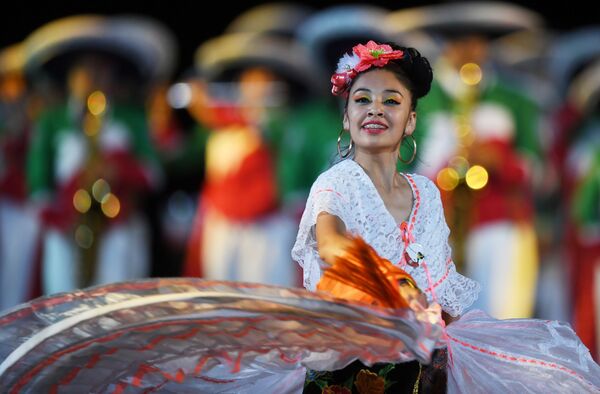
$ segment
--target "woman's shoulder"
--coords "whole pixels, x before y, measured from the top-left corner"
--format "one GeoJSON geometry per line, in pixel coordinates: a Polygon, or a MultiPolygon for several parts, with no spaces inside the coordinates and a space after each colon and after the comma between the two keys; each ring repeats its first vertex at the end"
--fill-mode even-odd
{"type": "Polygon", "coordinates": [[[366,190],[364,176],[359,165],[350,159],[345,159],[335,164],[319,175],[312,185],[309,196],[312,198],[317,198],[317,196],[336,196],[340,198],[345,203],[349,203],[353,201],[364,199],[366,190]]]}
{"type": "Polygon", "coordinates": [[[414,182],[413,187],[416,185],[419,189],[433,189],[438,190],[437,185],[429,178],[423,175],[415,173],[410,173],[404,172],[403,174],[413,182],[410,183],[414,182]]]}
{"type": "Polygon", "coordinates": [[[345,180],[352,177],[356,172],[355,164],[352,159],[347,159],[339,162],[333,165],[329,168],[321,173],[317,178],[313,184],[313,188],[316,186],[320,187],[324,187],[324,186],[342,183],[345,180]]]}
{"type": "Polygon", "coordinates": [[[424,202],[440,200],[440,192],[438,187],[435,182],[426,176],[414,173],[404,173],[411,183],[412,188],[418,193],[418,198],[424,202]]]}

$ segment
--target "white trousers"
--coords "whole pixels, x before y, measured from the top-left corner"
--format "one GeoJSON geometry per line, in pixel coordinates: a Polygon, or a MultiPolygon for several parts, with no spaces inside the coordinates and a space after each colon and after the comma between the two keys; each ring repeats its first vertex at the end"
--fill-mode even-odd
{"type": "MultiPolygon", "coordinates": [[[[113,225],[106,230],[98,241],[100,242],[93,281],[90,285],[96,285],[148,277],[150,270],[149,239],[149,230],[145,220],[134,216],[126,221],[113,225]]],[[[44,237],[43,263],[43,290],[45,294],[53,294],[58,292],[71,291],[84,285],[79,282],[80,268],[77,246],[72,235],[52,229],[47,231],[44,237]]]]}
{"type": "Polygon", "coordinates": [[[467,276],[479,282],[482,288],[478,298],[473,307],[483,310],[497,319],[518,318],[524,318],[531,317],[534,311],[538,270],[538,259],[537,240],[533,227],[527,224],[517,224],[505,221],[480,226],[472,230],[468,237],[466,247],[466,262],[467,276]]]}
{"type": "Polygon", "coordinates": [[[202,236],[202,264],[203,276],[208,279],[262,283],[266,284],[286,286],[296,286],[298,271],[291,258],[291,251],[297,232],[297,223],[291,218],[279,213],[273,214],[254,222],[233,222],[213,210],[208,209],[204,218],[202,236]]]}
{"type": "Polygon", "coordinates": [[[35,277],[35,255],[40,228],[40,224],[36,212],[28,206],[6,199],[0,199],[0,311],[10,308],[28,300],[30,296],[29,292],[35,277]]]}

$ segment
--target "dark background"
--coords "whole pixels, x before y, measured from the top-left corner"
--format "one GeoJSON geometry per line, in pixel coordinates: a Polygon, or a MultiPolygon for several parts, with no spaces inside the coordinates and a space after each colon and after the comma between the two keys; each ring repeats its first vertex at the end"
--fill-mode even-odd
{"type": "MultiPolygon", "coordinates": [[[[163,22],[174,33],[179,45],[179,56],[176,76],[192,65],[193,54],[198,45],[205,40],[221,34],[228,24],[237,16],[256,5],[266,3],[261,1],[225,0],[149,0],[136,2],[128,0],[117,1],[87,0],[53,0],[55,1],[31,2],[27,1],[5,2],[2,23],[0,27],[0,48],[23,40],[32,31],[46,23],[59,18],[71,15],[93,13],[110,15],[123,13],[148,15],[163,22]]],[[[533,1],[516,1],[512,3],[521,5],[539,13],[545,18],[547,27],[554,32],[565,32],[583,26],[600,23],[600,16],[594,9],[593,1],[576,0],[567,2],[546,0],[537,2],[533,1]]],[[[407,7],[439,3],[441,1],[369,1],[368,4],[384,7],[392,11],[407,7]]],[[[365,4],[368,2],[329,0],[296,2],[312,8],[316,11],[333,5],[348,4],[365,4]]]]}

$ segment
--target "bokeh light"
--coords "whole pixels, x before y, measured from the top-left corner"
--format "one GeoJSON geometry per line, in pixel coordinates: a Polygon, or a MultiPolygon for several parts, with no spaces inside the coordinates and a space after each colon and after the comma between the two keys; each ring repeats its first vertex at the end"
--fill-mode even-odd
{"type": "Polygon", "coordinates": [[[119,214],[121,207],[119,199],[112,193],[107,193],[102,200],[101,204],[101,208],[104,215],[110,218],[115,218],[119,214]]]}
{"type": "Polygon", "coordinates": [[[468,186],[472,189],[477,190],[481,189],[486,186],[489,178],[487,170],[483,166],[475,165],[468,170],[465,178],[468,186]]]}
{"type": "Polygon", "coordinates": [[[77,244],[81,247],[85,249],[89,249],[92,245],[94,241],[94,235],[92,230],[86,225],[79,225],[75,232],[75,239],[77,244]]]}
{"type": "Polygon", "coordinates": [[[454,168],[446,167],[439,172],[437,176],[437,183],[439,187],[443,190],[448,191],[455,189],[459,182],[460,178],[458,172],[454,168]]]}
{"type": "Polygon", "coordinates": [[[483,75],[482,71],[479,65],[472,63],[468,63],[463,65],[460,69],[460,77],[463,82],[468,85],[473,86],[479,84],[482,79],[483,75]]]}
{"type": "Polygon", "coordinates": [[[91,196],[87,191],[83,189],[78,189],[75,193],[73,197],[73,204],[76,210],[81,213],[86,213],[90,209],[91,205],[91,196]]]}

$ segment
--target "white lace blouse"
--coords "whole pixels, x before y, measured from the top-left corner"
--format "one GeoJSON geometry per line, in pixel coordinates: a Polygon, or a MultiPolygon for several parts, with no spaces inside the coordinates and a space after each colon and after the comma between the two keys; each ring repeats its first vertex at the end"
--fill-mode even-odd
{"type": "Polygon", "coordinates": [[[433,182],[426,177],[414,174],[402,174],[410,184],[413,192],[413,204],[411,213],[404,230],[389,212],[371,180],[360,165],[350,158],[338,163],[320,175],[312,186],[300,224],[296,241],[292,251],[292,257],[303,269],[304,287],[314,292],[326,264],[319,258],[314,228],[319,213],[326,212],[339,217],[345,224],[347,231],[360,236],[383,257],[398,265],[412,275],[421,289],[425,291],[429,301],[437,301],[447,313],[453,316],[459,315],[476,300],[480,287],[478,283],[457,273],[455,266],[451,258],[451,249],[448,243],[449,230],[444,217],[439,191],[433,182]],[[424,257],[417,267],[406,264],[402,257],[406,246],[413,242],[421,245],[424,257]]]}

